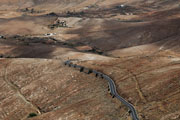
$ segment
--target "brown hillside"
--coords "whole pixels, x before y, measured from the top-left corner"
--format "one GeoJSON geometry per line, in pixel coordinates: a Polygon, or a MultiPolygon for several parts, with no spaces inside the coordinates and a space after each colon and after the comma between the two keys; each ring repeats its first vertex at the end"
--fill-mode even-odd
{"type": "Polygon", "coordinates": [[[21,0],[0,0],[0,83],[0,120],[99,120],[130,120],[131,116],[129,115],[127,107],[115,98],[113,99],[108,92],[108,85],[106,81],[91,75],[81,73],[77,70],[65,66],[63,62],[69,59],[74,59],[74,63],[103,72],[110,76],[116,84],[118,93],[136,108],[140,120],[180,120],[180,106],[179,102],[180,98],[180,25],[179,1],[175,0],[115,0],[21,0]],[[58,20],[67,22],[66,26],[56,24],[58,20]]]}

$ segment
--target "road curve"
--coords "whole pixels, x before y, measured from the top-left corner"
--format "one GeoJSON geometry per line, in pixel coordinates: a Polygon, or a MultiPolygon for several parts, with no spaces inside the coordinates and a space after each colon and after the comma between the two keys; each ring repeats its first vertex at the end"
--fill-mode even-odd
{"type": "Polygon", "coordinates": [[[70,66],[68,67],[73,67],[78,69],[79,70],[81,71],[79,72],[84,72],[88,74],[94,73],[96,77],[101,77],[103,79],[107,80],[108,82],[110,93],[113,98],[115,97],[119,100],[126,106],[128,107],[130,115],[131,115],[132,119],[133,120],[139,120],[137,113],[133,105],[127,101],[122,97],[119,95],[116,89],[116,86],[113,80],[108,76],[102,73],[95,70],[89,69],[82,66],[81,66],[74,64],[71,62],[73,60],[68,60],[63,64],[70,66]]]}

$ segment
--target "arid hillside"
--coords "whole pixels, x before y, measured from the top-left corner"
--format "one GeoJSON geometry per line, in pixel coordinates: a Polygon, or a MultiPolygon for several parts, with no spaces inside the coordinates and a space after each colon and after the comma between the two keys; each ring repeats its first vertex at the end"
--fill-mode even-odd
{"type": "Polygon", "coordinates": [[[176,0],[103,0],[0,0],[0,80],[1,84],[0,91],[0,120],[131,120],[131,117],[126,106],[121,103],[117,98],[112,98],[108,91],[108,85],[107,81],[93,75],[86,74],[64,65],[64,61],[72,59],[73,63],[102,72],[110,76],[116,84],[118,93],[135,107],[140,120],[180,120],[180,42],[180,3],[176,0]]]}

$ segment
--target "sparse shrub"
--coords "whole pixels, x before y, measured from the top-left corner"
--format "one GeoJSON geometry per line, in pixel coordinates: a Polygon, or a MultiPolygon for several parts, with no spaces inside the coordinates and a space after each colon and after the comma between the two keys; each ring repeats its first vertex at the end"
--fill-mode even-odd
{"type": "Polygon", "coordinates": [[[25,8],[25,11],[29,11],[29,9],[27,8],[25,8]]]}
{"type": "Polygon", "coordinates": [[[28,116],[28,118],[31,118],[37,116],[37,114],[35,113],[30,113],[28,116]]]}

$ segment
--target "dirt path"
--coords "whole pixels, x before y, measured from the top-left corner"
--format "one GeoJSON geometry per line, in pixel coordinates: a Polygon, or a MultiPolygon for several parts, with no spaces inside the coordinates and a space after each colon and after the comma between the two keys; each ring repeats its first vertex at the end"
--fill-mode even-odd
{"type": "Polygon", "coordinates": [[[8,80],[7,74],[8,68],[8,67],[10,64],[11,63],[7,64],[6,65],[5,67],[3,79],[8,86],[15,92],[18,97],[22,99],[25,103],[31,106],[37,113],[38,114],[40,115],[41,113],[37,106],[32,103],[25,98],[21,92],[18,86],[12,82],[8,80]]]}

